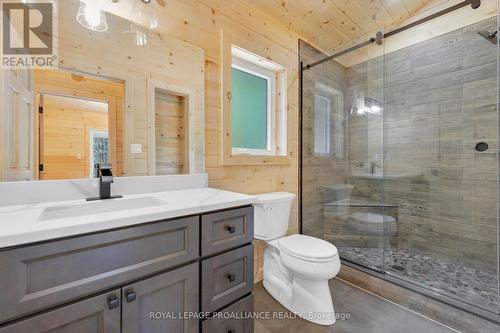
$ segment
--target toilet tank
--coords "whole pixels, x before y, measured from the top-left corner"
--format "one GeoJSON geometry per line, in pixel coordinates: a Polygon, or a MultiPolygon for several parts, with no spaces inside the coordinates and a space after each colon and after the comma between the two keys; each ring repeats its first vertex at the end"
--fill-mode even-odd
{"type": "Polygon", "coordinates": [[[278,238],[286,235],[288,229],[289,219],[292,203],[296,194],[284,192],[274,192],[276,193],[271,193],[256,195],[256,201],[254,205],[254,227],[255,239],[266,240],[266,241],[278,238]]]}

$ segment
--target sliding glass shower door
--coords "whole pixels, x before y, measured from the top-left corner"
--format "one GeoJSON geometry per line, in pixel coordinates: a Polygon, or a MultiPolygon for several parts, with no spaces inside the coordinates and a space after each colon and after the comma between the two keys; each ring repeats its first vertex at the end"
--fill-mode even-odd
{"type": "MultiPolygon", "coordinates": [[[[384,224],[365,222],[383,218],[384,210],[384,190],[382,184],[383,173],[384,65],[383,57],[384,47],[383,43],[373,43],[354,52],[312,67],[302,74],[302,200],[302,225],[304,233],[328,240],[336,245],[343,258],[382,272],[384,260],[384,224]],[[359,133],[355,137],[350,133],[359,133]]],[[[301,57],[303,64],[311,64],[325,56],[302,42],[301,47],[301,57]]]]}
{"type": "Polygon", "coordinates": [[[303,42],[300,47],[301,61],[305,67],[302,71],[302,128],[301,142],[302,233],[328,240],[337,247],[344,264],[354,264],[380,272],[406,285],[450,301],[500,314],[499,289],[499,266],[498,125],[498,37],[491,37],[498,28],[496,17],[487,20],[424,40],[416,38],[407,41],[408,34],[386,38],[381,45],[373,43],[324,62],[316,63],[326,56],[303,42]]]}

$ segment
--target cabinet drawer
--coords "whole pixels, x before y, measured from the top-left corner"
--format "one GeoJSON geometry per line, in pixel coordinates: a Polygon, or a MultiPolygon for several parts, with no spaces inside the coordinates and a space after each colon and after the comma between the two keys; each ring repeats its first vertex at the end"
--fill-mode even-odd
{"type": "Polygon", "coordinates": [[[58,332],[71,333],[121,333],[120,322],[120,290],[116,290],[111,292],[85,300],[21,321],[17,323],[0,328],[0,333],[54,333],[58,332]]]}
{"type": "Polygon", "coordinates": [[[219,309],[231,302],[251,292],[253,288],[253,246],[249,245],[202,261],[202,312],[211,312],[219,309]]]}
{"type": "Polygon", "coordinates": [[[0,252],[0,285],[6,286],[0,299],[0,322],[31,313],[139,278],[197,258],[199,253],[199,217],[192,217],[175,220],[165,221],[146,225],[74,238],[0,252]]]}
{"type": "Polygon", "coordinates": [[[242,208],[204,215],[202,217],[201,230],[202,228],[202,256],[211,255],[252,242],[253,236],[253,220],[254,214],[253,207],[242,208]]]}
{"type": "Polygon", "coordinates": [[[238,333],[254,333],[254,321],[251,317],[254,310],[254,304],[253,295],[249,295],[249,296],[222,310],[214,315],[213,317],[209,318],[202,323],[202,333],[225,333],[229,332],[238,333]]]}

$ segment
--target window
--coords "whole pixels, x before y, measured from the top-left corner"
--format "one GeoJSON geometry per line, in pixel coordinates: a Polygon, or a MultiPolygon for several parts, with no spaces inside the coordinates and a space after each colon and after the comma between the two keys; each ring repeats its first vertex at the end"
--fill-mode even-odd
{"type": "Polygon", "coordinates": [[[325,84],[321,82],[316,82],[314,91],[312,95],[314,99],[313,117],[311,125],[313,130],[313,140],[311,149],[314,156],[320,157],[325,156],[337,158],[343,158],[344,144],[344,112],[343,93],[331,86],[331,84],[325,84]]]}
{"type": "Polygon", "coordinates": [[[89,150],[89,164],[90,178],[93,178],[97,176],[97,165],[100,163],[109,163],[109,147],[108,132],[104,131],[94,130],[89,130],[89,141],[90,145],[89,150]]]}
{"type": "Polygon", "coordinates": [[[282,108],[286,106],[286,99],[278,93],[278,90],[284,91],[284,82],[283,68],[266,59],[255,55],[232,45],[231,80],[231,123],[231,155],[281,156],[286,154],[286,109],[282,108]]]}
{"type": "Polygon", "coordinates": [[[331,107],[329,99],[319,95],[315,95],[314,104],[314,153],[318,155],[329,155],[331,152],[331,136],[330,132],[331,126],[331,107]]]}

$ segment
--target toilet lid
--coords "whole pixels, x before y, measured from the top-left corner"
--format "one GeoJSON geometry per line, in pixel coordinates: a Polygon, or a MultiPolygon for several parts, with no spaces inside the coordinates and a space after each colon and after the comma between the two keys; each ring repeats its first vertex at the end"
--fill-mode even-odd
{"type": "Polygon", "coordinates": [[[289,255],[303,260],[312,261],[316,259],[323,260],[332,258],[338,255],[337,247],[328,242],[317,238],[304,235],[297,234],[295,235],[289,236],[279,240],[279,248],[289,255]]]}
{"type": "Polygon", "coordinates": [[[256,195],[256,204],[270,204],[289,201],[293,200],[295,198],[295,194],[291,193],[283,192],[274,192],[272,193],[268,193],[256,195]]]}

